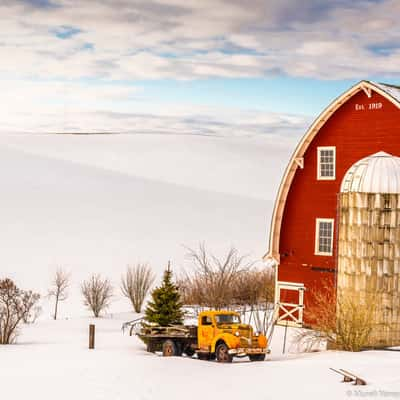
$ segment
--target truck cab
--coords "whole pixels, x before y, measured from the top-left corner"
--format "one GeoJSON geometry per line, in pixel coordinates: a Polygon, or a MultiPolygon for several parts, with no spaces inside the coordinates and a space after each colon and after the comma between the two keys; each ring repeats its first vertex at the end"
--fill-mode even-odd
{"type": "Polygon", "coordinates": [[[246,324],[242,324],[239,313],[232,311],[204,311],[199,314],[198,321],[198,347],[196,351],[200,359],[212,359],[216,358],[218,362],[231,362],[234,356],[240,357],[249,356],[251,361],[263,361],[267,352],[267,338],[259,332],[255,332],[251,326],[246,324]]]}

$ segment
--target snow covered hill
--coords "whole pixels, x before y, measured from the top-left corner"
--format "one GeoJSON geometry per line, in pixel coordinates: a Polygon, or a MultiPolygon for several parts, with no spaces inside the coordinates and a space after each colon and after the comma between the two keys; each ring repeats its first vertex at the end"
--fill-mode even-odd
{"type": "MultiPolygon", "coordinates": [[[[279,145],[271,150],[271,141],[258,138],[226,138],[160,135],[12,135],[0,137],[0,183],[1,187],[0,216],[3,228],[0,232],[1,251],[0,256],[1,275],[13,277],[20,286],[46,292],[52,271],[58,266],[63,266],[72,272],[73,285],[71,298],[60,309],[68,315],[82,312],[79,283],[91,273],[99,272],[108,277],[118,286],[121,274],[129,263],[149,262],[159,274],[170,259],[176,272],[185,266],[185,246],[196,247],[202,240],[214,251],[221,254],[233,245],[254,259],[260,259],[266,249],[270,215],[277,187],[290,147],[279,145]]],[[[120,305],[117,299],[113,308],[121,310],[120,305]]]]}
{"type": "Polygon", "coordinates": [[[261,199],[275,200],[276,190],[287,162],[296,142],[295,138],[287,138],[270,136],[228,137],[196,135],[144,134],[88,135],[29,135],[16,134],[12,135],[0,135],[0,143],[29,153],[97,167],[149,179],[217,192],[261,199]]]}

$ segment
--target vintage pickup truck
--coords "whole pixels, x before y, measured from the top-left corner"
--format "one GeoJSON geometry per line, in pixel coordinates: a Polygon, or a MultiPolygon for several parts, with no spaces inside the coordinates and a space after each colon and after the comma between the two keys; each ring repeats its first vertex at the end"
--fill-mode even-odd
{"type": "Polygon", "coordinates": [[[267,353],[269,353],[268,347],[267,338],[259,332],[255,332],[251,326],[246,324],[242,324],[238,313],[231,311],[204,311],[199,314],[197,326],[193,325],[179,325],[165,327],[161,326],[151,326],[143,324],[137,334],[147,346],[147,350],[150,352],[162,351],[164,356],[179,356],[184,353],[189,356],[193,356],[196,353],[199,359],[206,360],[211,360],[215,359],[219,362],[232,362],[233,357],[241,357],[248,356],[251,361],[264,361],[267,353]]]}

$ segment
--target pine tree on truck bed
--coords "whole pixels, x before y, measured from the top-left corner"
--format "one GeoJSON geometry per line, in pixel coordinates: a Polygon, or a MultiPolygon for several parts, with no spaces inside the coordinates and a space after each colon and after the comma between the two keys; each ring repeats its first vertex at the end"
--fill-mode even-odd
{"type": "Polygon", "coordinates": [[[183,323],[183,316],[182,305],[178,288],[172,281],[172,272],[170,268],[170,264],[168,262],[168,266],[164,273],[163,280],[161,286],[154,289],[151,295],[152,299],[148,304],[145,313],[145,317],[146,321],[164,326],[175,325],[179,325],[183,323]]]}

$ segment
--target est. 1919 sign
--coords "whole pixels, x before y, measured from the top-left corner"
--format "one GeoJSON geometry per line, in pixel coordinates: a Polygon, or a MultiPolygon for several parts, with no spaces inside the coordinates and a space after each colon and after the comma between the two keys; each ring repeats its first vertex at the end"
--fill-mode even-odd
{"type": "Polygon", "coordinates": [[[383,105],[382,103],[378,102],[377,103],[359,104],[355,104],[355,110],[358,111],[373,110],[377,110],[382,109],[383,105]]]}

